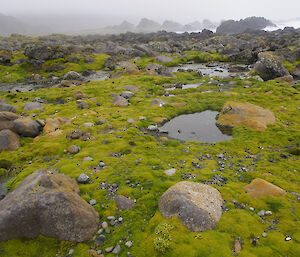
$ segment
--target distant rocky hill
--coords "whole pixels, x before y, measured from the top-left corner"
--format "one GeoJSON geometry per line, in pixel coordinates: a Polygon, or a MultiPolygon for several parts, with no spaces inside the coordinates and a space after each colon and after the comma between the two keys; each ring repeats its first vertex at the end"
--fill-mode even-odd
{"type": "Polygon", "coordinates": [[[78,35],[99,34],[117,34],[129,32],[140,33],[147,33],[160,31],[175,32],[183,32],[200,31],[204,29],[215,30],[219,24],[206,19],[201,22],[197,21],[184,25],[174,21],[168,20],[165,21],[161,24],[153,20],[145,18],[142,18],[136,26],[124,20],[120,25],[112,26],[108,26],[101,28],[93,30],[84,30],[76,32],[70,33],[68,34],[74,35],[74,34],[78,35]]]}
{"type": "Polygon", "coordinates": [[[216,32],[220,34],[237,34],[242,33],[248,30],[260,30],[270,26],[276,26],[271,21],[266,19],[263,17],[247,17],[249,18],[242,19],[238,21],[232,20],[227,20],[221,23],[221,25],[217,28],[216,32]]]}

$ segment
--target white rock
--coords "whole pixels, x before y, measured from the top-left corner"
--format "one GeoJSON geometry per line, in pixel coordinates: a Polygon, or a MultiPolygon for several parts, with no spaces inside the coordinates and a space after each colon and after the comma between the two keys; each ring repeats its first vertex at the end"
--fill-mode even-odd
{"type": "Polygon", "coordinates": [[[174,168],[166,170],[165,169],[164,173],[169,176],[171,176],[175,174],[176,173],[176,169],[174,168]]]}

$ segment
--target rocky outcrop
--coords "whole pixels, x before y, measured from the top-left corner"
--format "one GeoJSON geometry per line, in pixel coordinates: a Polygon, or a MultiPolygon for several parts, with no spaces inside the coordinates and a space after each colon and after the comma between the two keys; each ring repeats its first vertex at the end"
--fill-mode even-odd
{"type": "Polygon", "coordinates": [[[275,123],[275,117],[272,111],[263,108],[249,103],[227,102],[223,107],[221,112],[216,123],[216,125],[220,128],[228,129],[239,126],[245,126],[248,128],[258,130],[266,130],[268,124],[272,124],[275,123]]]}
{"type": "Polygon", "coordinates": [[[269,26],[274,26],[274,25],[271,21],[266,19],[262,17],[247,17],[249,18],[238,20],[240,21],[229,20],[222,22],[220,26],[217,28],[216,32],[220,34],[237,34],[246,32],[248,30],[260,30],[265,28],[269,26]]]}
{"type": "Polygon", "coordinates": [[[284,67],[278,57],[274,56],[272,53],[268,52],[263,52],[258,55],[259,60],[255,63],[254,68],[254,69],[260,76],[264,81],[274,79],[278,77],[281,77],[290,75],[286,68],[284,67]]]}
{"type": "Polygon", "coordinates": [[[216,189],[210,186],[198,183],[190,182],[179,182],[168,189],[162,196],[159,201],[159,209],[164,217],[167,219],[173,216],[177,216],[186,227],[191,231],[204,231],[214,229],[217,223],[220,219],[222,215],[222,208],[223,200],[219,191],[216,189]]]}
{"type": "Polygon", "coordinates": [[[244,187],[244,188],[249,196],[253,198],[265,197],[269,196],[273,196],[277,197],[278,196],[282,196],[286,195],[286,191],[272,184],[265,180],[258,178],[256,178],[248,185],[244,187]]]}
{"type": "Polygon", "coordinates": [[[0,202],[0,241],[4,241],[19,237],[34,238],[41,234],[48,237],[52,237],[66,241],[82,242],[90,239],[97,228],[98,218],[98,213],[85,201],[79,195],[79,188],[76,181],[64,175],[49,171],[43,170],[38,170],[29,176],[0,202]]]}

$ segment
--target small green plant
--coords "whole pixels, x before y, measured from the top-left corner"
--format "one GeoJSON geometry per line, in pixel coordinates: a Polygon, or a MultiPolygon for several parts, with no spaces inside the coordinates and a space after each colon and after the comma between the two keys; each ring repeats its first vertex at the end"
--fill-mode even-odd
{"type": "Polygon", "coordinates": [[[170,242],[172,241],[172,238],[170,234],[170,231],[174,229],[174,226],[171,225],[167,223],[162,223],[158,225],[155,230],[155,233],[157,236],[154,240],[153,242],[155,250],[162,253],[166,252],[170,247],[171,246],[170,242]]]}

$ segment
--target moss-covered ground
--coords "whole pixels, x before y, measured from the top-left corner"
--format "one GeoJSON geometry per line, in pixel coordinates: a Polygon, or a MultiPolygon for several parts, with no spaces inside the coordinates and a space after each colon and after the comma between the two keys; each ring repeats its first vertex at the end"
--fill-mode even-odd
{"type": "MultiPolygon", "coordinates": [[[[63,242],[42,236],[32,240],[24,239],[16,239],[0,243],[0,256],[10,257],[15,256],[29,257],[40,256],[66,256],[71,248],[75,250],[73,256],[89,256],[87,252],[90,248],[101,250],[119,243],[123,250],[119,256],[127,256],[127,252],[138,257],[171,256],[185,257],[216,256],[232,256],[235,239],[241,237],[243,242],[242,250],[237,256],[287,256],[292,257],[300,255],[300,206],[296,196],[290,192],[299,192],[300,179],[299,174],[300,161],[298,155],[293,155],[300,144],[299,86],[271,81],[265,82],[235,79],[226,92],[218,92],[216,85],[209,83],[209,78],[201,78],[195,73],[177,73],[175,78],[148,76],[144,75],[124,76],[119,79],[88,83],[77,87],[44,89],[32,92],[20,93],[0,93],[0,98],[17,107],[17,112],[21,113],[26,102],[38,97],[48,101],[43,112],[32,111],[26,115],[39,114],[36,118],[60,117],[72,119],[72,124],[62,125],[63,135],[53,138],[42,135],[35,139],[25,138],[21,140],[21,148],[15,152],[0,152],[0,159],[8,160],[22,172],[10,179],[6,186],[12,190],[27,176],[38,169],[55,169],[75,179],[83,172],[91,177],[90,184],[80,185],[81,195],[85,200],[97,199],[97,203],[94,207],[99,212],[100,220],[105,220],[108,215],[123,216],[124,224],[118,227],[110,227],[111,232],[102,246],[96,247],[93,241],[82,243],[63,242]],[[154,123],[154,117],[165,117],[169,119],[183,113],[200,112],[206,110],[221,110],[223,103],[230,101],[248,102],[272,110],[276,117],[276,123],[269,126],[266,131],[255,131],[240,127],[233,130],[233,138],[229,141],[212,144],[201,142],[189,142],[183,143],[171,140],[163,141],[155,138],[144,129],[154,123]],[[223,215],[215,230],[198,233],[188,231],[177,218],[164,219],[158,209],[158,200],[169,187],[180,181],[185,173],[195,174],[194,182],[209,181],[216,173],[228,179],[223,186],[214,185],[222,194],[227,210],[223,215]],[[243,188],[255,178],[262,178],[282,188],[288,192],[285,197],[269,197],[257,199],[249,198],[243,188]],[[100,189],[100,182],[115,183],[119,185],[118,194],[134,198],[137,202],[133,209],[119,212],[114,201],[108,198],[106,190],[100,189]],[[120,93],[124,90],[118,88],[127,85],[134,85],[140,89],[130,101],[129,107],[114,107],[111,102],[111,93],[120,93]],[[196,89],[174,90],[175,97],[164,97],[163,85],[171,84],[179,81],[186,83],[204,83],[196,89]],[[80,129],[91,133],[95,139],[90,141],[66,140],[66,134],[75,129],[80,129]],[[88,95],[89,109],[78,110],[73,93],[79,89],[88,95]],[[73,144],[80,146],[81,150],[78,154],[72,155],[64,153],[64,149],[73,144]],[[152,107],[151,102],[156,97],[168,102],[162,107],[152,107]],[[90,168],[98,164],[101,159],[108,166],[97,173],[90,168]],[[86,122],[96,122],[101,119],[105,119],[107,123],[86,128],[82,125],[86,122]],[[263,209],[272,211],[272,215],[263,220],[256,212],[263,209]],[[157,230],[166,222],[170,228],[162,232],[169,235],[157,235],[157,230]],[[168,177],[163,171],[173,166],[176,170],[175,176],[168,177]],[[158,237],[167,238],[167,247],[154,245],[159,241],[158,237]],[[123,244],[128,240],[134,241],[132,248],[127,249],[123,244]],[[65,99],[65,104],[50,104],[57,99],[65,99]],[[216,155],[221,153],[227,158],[221,162],[216,155]],[[255,247],[252,243],[252,239],[260,237],[255,247]],[[87,156],[93,157],[93,161],[82,161],[87,156]],[[112,157],[111,153],[120,153],[121,157],[112,157]],[[245,207],[238,209],[234,201],[245,207]],[[130,118],[136,121],[132,124],[126,121],[130,118]],[[290,236],[293,240],[285,241],[285,236],[290,236]],[[185,105],[172,105],[172,103],[185,103],[185,105]],[[147,120],[139,120],[139,116],[144,116],[147,120]],[[267,237],[260,236],[266,230],[267,237]],[[200,93],[208,90],[214,90],[209,93],[200,93]]],[[[85,64],[69,65],[67,69],[80,71],[87,68],[85,64]]],[[[19,65],[16,69],[16,77],[25,75],[19,65]]],[[[94,65],[101,66],[103,58],[96,56],[94,65]]],[[[215,83],[227,84],[230,79],[215,79],[215,83]]],[[[194,54],[195,58],[206,58],[204,54],[194,54]]],[[[115,254],[104,254],[109,257],[115,254]]]]}

